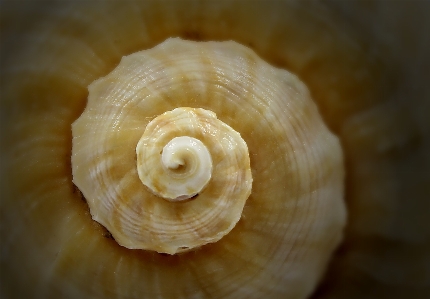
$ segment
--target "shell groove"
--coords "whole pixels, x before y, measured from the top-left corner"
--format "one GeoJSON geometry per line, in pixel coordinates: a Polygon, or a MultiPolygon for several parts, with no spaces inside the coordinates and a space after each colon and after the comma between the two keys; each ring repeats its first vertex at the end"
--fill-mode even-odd
{"type": "MultiPolygon", "coordinates": [[[[198,40],[234,40],[253,49],[266,61],[297,74],[306,83],[326,123],[341,138],[346,162],[346,198],[348,209],[348,223],[342,248],[335,255],[324,281],[311,298],[429,298],[429,199],[428,178],[429,128],[428,49],[429,39],[424,37],[429,30],[428,3],[396,1],[387,6],[383,0],[369,3],[345,1],[185,1],[63,1],[33,2],[1,1],[0,137],[1,163],[0,172],[1,270],[0,297],[9,298],[221,298],[298,298],[309,281],[300,267],[283,267],[284,262],[297,261],[308,253],[293,249],[305,239],[311,223],[297,224],[296,203],[286,209],[270,197],[263,202],[250,197],[236,227],[219,242],[211,244],[191,253],[169,256],[121,247],[91,218],[87,205],[73,186],[70,164],[71,138],[70,125],[82,112],[86,104],[89,84],[113,70],[124,55],[151,48],[167,38],[175,36],[198,40]],[[283,282],[292,274],[298,275],[293,288],[283,282]],[[283,218],[295,219],[291,225],[276,223],[283,218]],[[287,247],[283,241],[286,232],[294,242],[287,247]],[[288,252],[275,254],[277,246],[288,252]],[[350,25],[359,25],[356,32],[350,25]],[[264,243],[270,237],[273,243],[264,243]]],[[[277,168],[262,164],[253,150],[250,156],[259,175],[277,168]]],[[[247,143],[254,148],[265,147],[259,134],[247,132],[247,143]]],[[[270,188],[256,184],[253,193],[259,194],[276,186],[272,180],[270,188]]],[[[218,116],[232,124],[248,113],[244,111],[231,120],[218,116]]],[[[283,171],[269,177],[280,182],[283,171]]],[[[274,150],[263,153],[272,158],[274,150]]]]}
{"type": "MultiPolygon", "coordinates": [[[[246,200],[251,192],[252,178],[248,150],[246,144],[237,133],[216,118],[215,114],[202,109],[176,108],[157,117],[148,124],[143,135],[138,141],[130,139],[126,144],[110,143],[112,134],[116,133],[109,125],[110,117],[99,118],[97,114],[85,112],[74,124],[74,141],[72,165],[75,182],[87,199],[93,218],[105,226],[120,245],[133,249],[144,249],[171,254],[184,251],[217,241],[230,232],[239,220],[246,200]],[[164,168],[161,159],[161,153],[168,142],[184,134],[188,136],[195,137],[208,147],[214,166],[208,187],[198,193],[198,197],[181,203],[163,200],[159,194],[168,194],[172,185],[186,185],[190,179],[189,174],[184,177],[172,177],[172,173],[164,168]],[[99,126],[103,131],[95,130],[90,132],[103,139],[95,140],[88,132],[89,124],[94,118],[98,119],[99,126]],[[137,142],[137,162],[134,158],[135,154],[129,147],[137,142]],[[125,173],[118,172],[115,164],[121,164],[125,173]],[[135,163],[124,164],[126,155],[133,155],[127,160],[135,163]]],[[[102,85],[108,89],[109,83],[100,79],[96,85],[102,85]]],[[[92,101],[98,101],[101,109],[105,104],[104,97],[92,101]]],[[[126,132],[135,128],[118,128],[126,132]]],[[[121,113],[128,114],[126,109],[120,107],[121,113]]],[[[189,161],[188,164],[198,164],[198,161],[189,161]]],[[[130,120],[138,124],[138,118],[130,120]]]]}
{"type": "MultiPolygon", "coordinates": [[[[74,181],[88,200],[93,218],[107,227],[118,242],[129,248],[143,248],[172,253],[218,240],[237,223],[250,190],[251,176],[246,144],[238,151],[234,150],[236,141],[227,136],[220,126],[216,127],[208,121],[198,131],[189,117],[180,125],[184,109],[174,110],[170,114],[179,114],[178,119],[162,118],[152,125],[150,121],[156,116],[179,106],[201,107],[210,110],[240,134],[248,145],[255,187],[249,199],[248,209],[261,209],[265,211],[261,216],[245,218],[244,224],[249,229],[237,229],[239,235],[257,234],[265,246],[274,250],[270,255],[285,259],[294,242],[302,244],[293,248],[304,254],[297,260],[285,261],[281,267],[300,267],[304,271],[298,276],[307,277],[309,284],[301,291],[306,294],[315,286],[329,257],[340,241],[345,221],[345,209],[343,201],[343,173],[342,154],[339,141],[324,125],[316,107],[311,100],[305,86],[292,74],[270,66],[249,49],[234,42],[195,42],[176,39],[169,39],[153,48],[124,57],[116,69],[91,85],[87,107],[82,115],[73,125],[73,152],[72,161],[74,181]],[[160,148],[173,138],[182,135],[197,137],[208,147],[214,161],[213,178],[198,198],[179,204],[166,201],[156,196],[143,185],[137,174],[135,148],[145,128],[155,131],[160,130],[161,141],[150,141],[160,148]],[[276,222],[266,222],[265,217],[269,214],[280,216],[276,222]]],[[[269,262],[268,273],[275,275],[274,269],[278,267],[276,259],[269,262]]],[[[295,284],[296,278],[277,276],[285,284],[295,284]]],[[[246,260],[250,263],[253,253],[246,260]]]]}

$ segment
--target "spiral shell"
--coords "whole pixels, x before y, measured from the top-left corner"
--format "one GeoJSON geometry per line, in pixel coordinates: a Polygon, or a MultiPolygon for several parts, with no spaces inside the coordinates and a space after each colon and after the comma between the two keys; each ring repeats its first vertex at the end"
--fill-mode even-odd
{"type": "MultiPolygon", "coordinates": [[[[302,275],[311,276],[309,286],[314,286],[334,248],[339,244],[345,222],[345,209],[343,201],[343,164],[339,141],[324,125],[304,85],[292,74],[268,65],[249,49],[234,42],[194,42],[177,39],[169,39],[154,48],[124,57],[116,69],[90,86],[88,104],[83,114],[73,125],[73,149],[72,164],[74,181],[88,201],[93,219],[104,225],[118,242],[125,247],[147,249],[172,254],[217,241],[231,231],[241,217],[247,199],[250,194],[248,209],[269,209],[265,214],[275,213],[281,217],[275,224],[255,216],[243,222],[255,233],[260,234],[262,243],[268,245],[274,239],[281,244],[272,254],[282,256],[294,242],[301,242],[297,249],[306,252],[299,261],[283,262],[283,267],[298,267],[306,270],[302,275]],[[185,194],[178,192],[177,173],[168,169],[162,158],[171,141],[179,137],[194,138],[207,148],[211,158],[208,168],[210,179],[206,186],[205,178],[198,190],[192,190],[185,194]],[[317,221],[315,225],[303,226],[310,213],[317,221]],[[255,188],[251,194],[251,168],[253,173],[255,188]],[[197,108],[174,108],[186,104],[197,108]],[[270,229],[272,225],[281,226],[282,230],[270,229]],[[286,229],[284,233],[276,236],[271,234],[286,229]],[[318,253],[310,248],[319,247],[318,253]],[[177,202],[185,197],[190,200],[177,202]],[[189,198],[197,192],[197,197],[189,198]]],[[[174,164],[175,168],[185,156],[182,152],[174,164]]],[[[251,251],[247,260],[259,259],[251,251]]],[[[186,185],[189,179],[188,174],[181,184],[186,185]]],[[[191,177],[199,171],[191,170],[191,177]]],[[[200,162],[193,161],[189,167],[200,162]]]]}
{"type": "MultiPolygon", "coordinates": [[[[134,160],[133,145],[137,140],[128,137],[118,142],[114,142],[116,131],[111,129],[111,118],[107,116],[100,119],[96,111],[100,111],[107,101],[103,96],[91,101],[98,101],[99,106],[86,111],[73,125],[74,141],[72,165],[74,170],[74,181],[86,197],[90,207],[93,219],[104,225],[121,245],[133,249],[146,249],[172,254],[217,241],[230,231],[239,220],[246,200],[251,192],[252,179],[247,146],[238,133],[217,119],[214,113],[202,109],[178,108],[160,115],[148,124],[136,147],[137,163],[126,163],[134,160]],[[87,132],[95,118],[98,124],[94,131],[87,132]],[[199,197],[183,203],[178,202],[197,195],[199,197]],[[181,138],[192,143],[188,146],[180,142],[181,138]],[[162,200],[153,195],[166,198],[169,202],[162,200]],[[118,170],[117,164],[122,166],[123,172],[118,170]],[[209,186],[202,190],[209,181],[209,186]],[[212,172],[212,161],[215,166],[212,172]]],[[[110,77],[98,81],[92,89],[109,88],[110,77]]],[[[137,130],[134,126],[116,127],[122,132],[137,130]]],[[[127,110],[121,107],[119,112],[109,111],[113,114],[130,114],[127,110]]],[[[127,120],[132,124],[139,123],[139,118],[127,120]]],[[[90,98],[100,95],[91,93],[90,98]]],[[[119,77],[126,82],[128,78],[119,77]]]]}
{"type": "MultiPolygon", "coordinates": [[[[1,164],[0,171],[0,247],[0,298],[169,298],[173,299],[206,298],[306,298],[357,298],[429,298],[429,191],[428,186],[429,154],[429,90],[426,81],[429,39],[423,38],[429,27],[427,3],[398,2],[387,5],[383,0],[370,3],[343,1],[164,1],[71,1],[27,2],[5,1],[1,2],[0,137],[1,164]],[[252,49],[267,62],[296,74],[308,87],[325,123],[341,140],[345,162],[345,199],[348,209],[348,221],[342,246],[332,257],[329,267],[325,268],[324,254],[335,242],[321,232],[330,231],[331,199],[324,204],[319,197],[293,199],[301,191],[312,191],[316,184],[304,184],[305,170],[294,172],[307,163],[309,176],[316,177],[325,169],[314,160],[331,155],[318,152],[313,129],[297,121],[287,142],[275,129],[288,120],[305,119],[316,125],[320,118],[311,107],[310,112],[284,117],[272,128],[258,112],[259,106],[244,105],[236,107],[218,94],[224,86],[233,97],[250,99],[253,83],[239,92],[236,79],[247,76],[244,68],[229,84],[213,86],[206,93],[212,98],[201,106],[183,90],[182,101],[172,98],[157,106],[146,105],[145,124],[178,107],[202,108],[216,113],[217,118],[241,134],[249,150],[253,179],[252,191],[234,228],[218,241],[175,255],[160,254],[152,250],[132,250],[119,245],[102,225],[92,220],[87,202],[73,182],[70,161],[72,146],[71,125],[86,108],[89,84],[113,71],[123,56],[153,47],[168,38],[177,36],[194,40],[235,41],[252,49]],[[296,151],[296,156],[282,157],[277,141],[280,145],[296,151]],[[294,138],[300,135],[310,137],[304,142],[294,138]]],[[[291,77],[298,92],[291,90],[287,98],[310,102],[308,93],[291,77]]],[[[136,143],[145,130],[143,125],[136,134],[136,143]]],[[[223,79],[220,68],[212,68],[215,75],[223,79]]],[[[174,82],[186,81],[186,74],[174,82]]]]}

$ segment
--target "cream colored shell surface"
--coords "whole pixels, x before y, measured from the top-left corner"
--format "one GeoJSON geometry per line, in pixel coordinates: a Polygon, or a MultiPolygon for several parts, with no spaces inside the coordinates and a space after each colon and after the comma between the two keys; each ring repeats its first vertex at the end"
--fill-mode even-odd
{"type": "MultiPolygon", "coordinates": [[[[229,232],[239,220],[246,201],[251,192],[252,180],[248,148],[239,134],[217,119],[215,113],[199,108],[178,108],[164,113],[149,122],[145,109],[136,108],[142,105],[157,105],[157,101],[152,98],[153,83],[180,76],[182,69],[172,68],[168,75],[166,70],[161,74],[156,71],[152,72],[153,66],[149,65],[150,75],[143,76],[141,88],[129,83],[134,81],[137,72],[130,72],[130,68],[135,68],[145,71],[151,54],[160,50],[156,48],[150,51],[138,53],[126,58],[112,74],[90,85],[90,103],[83,114],[73,125],[73,145],[72,156],[73,180],[85,197],[90,207],[92,218],[105,226],[119,244],[131,249],[144,249],[173,254],[217,241],[229,232]],[[197,193],[195,198],[181,202],[169,201],[162,198],[165,189],[176,183],[175,177],[181,173],[166,171],[161,158],[163,148],[173,139],[184,135],[195,138],[208,148],[210,156],[214,165],[208,186],[197,193]],[[113,89],[111,82],[118,82],[120,86],[113,89]],[[152,185],[147,184],[149,179],[154,180],[152,185]],[[127,94],[121,100],[119,94],[127,94]],[[147,187],[157,188],[155,192],[147,187]],[[142,145],[147,147],[141,152],[142,145]],[[150,82],[144,80],[150,76],[150,82]]],[[[179,41],[166,42],[165,49],[181,45],[179,41]]],[[[173,59],[187,58],[190,54],[184,51],[183,56],[179,57],[172,54],[173,59]]],[[[192,68],[196,62],[192,61],[185,61],[186,68],[192,68]]],[[[188,43],[189,50],[198,49],[199,45],[188,43]]],[[[188,167],[198,164],[200,161],[187,161],[188,167]]],[[[184,180],[178,179],[180,184],[186,185],[189,174],[184,180]]],[[[204,72],[200,72],[201,80],[206,83],[204,72]]],[[[159,60],[160,68],[166,68],[163,62],[159,60]]],[[[194,88],[186,85],[189,92],[194,88]]],[[[167,83],[164,89],[171,89],[167,83]]]]}
{"type": "MultiPolygon", "coordinates": [[[[211,136],[216,140],[215,153],[222,153],[228,163],[223,163],[226,169],[222,171],[229,175],[231,171],[246,179],[246,175],[241,175],[242,171],[250,173],[247,177],[251,178],[249,163],[249,154],[246,144],[238,133],[224,123],[217,119],[216,114],[210,111],[200,108],[180,107],[162,114],[154,119],[146,126],[145,130],[136,147],[137,167],[140,180],[156,195],[172,202],[181,202],[199,195],[211,180],[213,172],[213,161],[211,153],[206,145],[209,141],[203,143],[200,139],[211,136]],[[235,158],[238,153],[238,159],[235,158]]],[[[251,179],[247,180],[240,179],[238,184],[244,185],[245,193],[248,198],[251,188],[251,179]]]]}
{"type": "MultiPolygon", "coordinates": [[[[54,3],[3,1],[1,5],[1,64],[0,81],[1,163],[0,174],[1,298],[240,298],[297,298],[309,295],[313,298],[429,298],[429,262],[430,243],[428,171],[429,167],[429,97],[427,77],[428,53],[428,5],[425,1],[411,2],[341,2],[325,0],[321,1],[215,1],[83,1],[54,3]],[[290,189],[283,183],[291,168],[276,172],[279,160],[271,165],[264,157],[282,160],[274,149],[278,139],[264,127],[242,135],[247,142],[254,179],[253,190],[234,229],[219,241],[182,254],[166,255],[144,250],[131,250],[119,245],[101,225],[92,220],[87,203],[72,182],[71,162],[72,142],[71,124],[81,115],[87,103],[89,84],[113,71],[124,56],[156,46],[168,38],[178,36],[192,40],[234,41],[251,48],[266,62],[297,74],[308,88],[326,125],[341,139],[346,169],[344,186],[348,219],[341,248],[333,255],[328,267],[313,258],[336,240],[310,241],[324,229],[316,216],[322,202],[311,200],[306,205],[284,200],[287,196],[313,186],[299,186],[294,176],[290,189]],[[345,13],[347,21],[356,20],[357,27],[350,27],[338,13],[345,13]],[[253,149],[263,146],[264,151],[260,156],[253,149]],[[266,145],[261,142],[261,134],[271,141],[266,145]],[[262,177],[269,178],[268,183],[256,184],[262,177]],[[284,281],[294,282],[294,287],[286,288],[284,281]],[[282,185],[276,196],[273,186],[282,185]],[[259,200],[258,194],[273,194],[259,200]],[[325,275],[314,269],[327,269],[325,275]],[[304,261],[308,268],[297,266],[304,261]]],[[[244,107],[239,117],[223,113],[223,107],[203,107],[218,110],[217,117],[239,131],[247,127],[241,119],[258,115],[258,107],[250,110],[244,107]]],[[[159,108],[145,107],[151,118],[178,105],[173,100],[161,103],[159,108]]],[[[195,107],[192,98],[187,97],[187,107],[195,107]]],[[[324,206],[322,218],[333,212],[324,206]]],[[[312,147],[301,144],[300,150],[312,151],[312,147]]],[[[295,161],[297,165],[309,162],[305,159],[295,161]]]]}
{"type": "MultiPolygon", "coordinates": [[[[243,260],[250,263],[266,260],[264,273],[280,280],[266,291],[268,295],[278,288],[277,293],[291,296],[290,290],[297,281],[306,279],[308,284],[296,293],[306,296],[314,287],[335,247],[339,244],[345,221],[343,197],[343,161],[339,141],[326,128],[304,85],[292,74],[268,65],[249,49],[234,42],[197,42],[170,39],[153,48],[124,57],[116,69],[107,76],[90,85],[88,104],[83,114],[73,125],[73,152],[72,161],[74,180],[89,202],[93,218],[106,226],[118,242],[126,247],[150,249],[171,254],[201,244],[217,241],[231,229],[239,219],[250,191],[251,173],[235,171],[250,169],[248,152],[234,150],[232,140],[221,130],[208,123],[196,132],[197,125],[189,123],[176,128],[175,121],[169,122],[161,133],[163,146],[168,140],[182,135],[196,137],[209,147],[214,163],[213,176],[208,186],[196,199],[180,204],[168,202],[156,196],[143,185],[137,174],[135,149],[144,130],[153,118],[175,107],[188,106],[202,107],[214,112],[229,125],[240,133],[249,145],[254,182],[254,187],[246,207],[252,209],[268,209],[259,216],[245,216],[242,223],[250,228],[237,229],[231,239],[248,235],[261,238],[260,245],[270,249],[274,243],[278,244],[271,253],[256,253],[254,242],[243,240],[241,245],[247,253],[243,260]],[[302,253],[299,259],[290,261],[287,254],[299,240],[301,244],[293,248],[302,253]],[[266,223],[263,218],[279,214],[277,221],[266,223]],[[305,225],[306,215],[315,219],[314,224],[305,225]],[[287,277],[282,273],[296,273],[295,278],[287,277]]],[[[150,128],[163,129],[163,120],[150,128]]],[[[222,239],[219,246],[228,246],[229,242],[222,239]]],[[[237,289],[234,296],[246,296],[237,289]]],[[[246,285],[250,293],[255,288],[251,285],[246,285]]]]}

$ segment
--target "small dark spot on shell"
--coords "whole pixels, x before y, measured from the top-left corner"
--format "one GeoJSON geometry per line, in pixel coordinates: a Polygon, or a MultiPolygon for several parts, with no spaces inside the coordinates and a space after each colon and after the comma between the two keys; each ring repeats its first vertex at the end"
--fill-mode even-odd
{"type": "Polygon", "coordinates": [[[104,236],[105,238],[114,240],[113,236],[112,235],[109,231],[106,230],[103,234],[103,238],[104,236]]]}

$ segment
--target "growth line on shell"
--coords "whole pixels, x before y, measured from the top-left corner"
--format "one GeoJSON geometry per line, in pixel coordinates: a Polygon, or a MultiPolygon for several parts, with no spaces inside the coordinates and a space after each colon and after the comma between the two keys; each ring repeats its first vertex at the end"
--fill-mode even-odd
{"type": "MultiPolygon", "coordinates": [[[[145,163],[140,163],[143,161],[138,161],[138,171],[141,181],[154,193],[170,201],[175,202],[182,201],[193,197],[201,191],[208,183],[212,175],[212,159],[208,149],[199,139],[188,136],[175,137],[165,145],[160,155],[161,162],[164,170],[170,180],[166,190],[157,190],[154,180],[156,180],[157,176],[151,178],[144,174],[148,172],[142,168],[148,165],[145,163]]],[[[135,152],[145,151],[147,148],[145,143],[139,142],[135,152]]],[[[144,156],[138,154],[138,158],[144,156]]]]}

